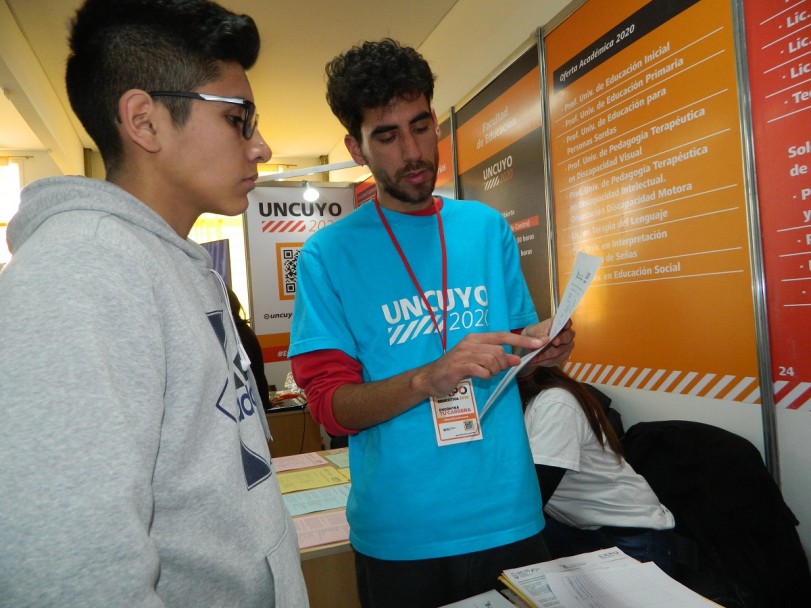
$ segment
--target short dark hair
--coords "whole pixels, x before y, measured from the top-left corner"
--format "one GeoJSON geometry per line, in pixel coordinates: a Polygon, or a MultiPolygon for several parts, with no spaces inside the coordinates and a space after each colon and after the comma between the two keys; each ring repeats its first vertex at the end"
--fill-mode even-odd
{"type": "MultiPolygon", "coordinates": [[[[71,53],[67,61],[66,86],[71,106],[88,133],[99,147],[108,175],[116,171],[122,161],[123,147],[116,126],[118,101],[127,90],[191,90],[218,77],[222,68],[219,62],[236,62],[247,70],[255,63],[260,47],[259,33],[252,18],[246,15],[237,15],[208,0],[87,0],[72,19],[69,42],[71,53]]],[[[190,113],[190,99],[162,98],[175,124],[184,124],[190,113]]]]}
{"type": "Polygon", "coordinates": [[[388,37],[378,41],[367,41],[334,58],[326,65],[327,87],[326,97],[332,111],[351,136],[361,142],[360,129],[364,110],[385,106],[395,99],[417,97],[422,94],[430,104],[433,96],[435,76],[426,60],[414,48],[403,46],[388,37]]]}

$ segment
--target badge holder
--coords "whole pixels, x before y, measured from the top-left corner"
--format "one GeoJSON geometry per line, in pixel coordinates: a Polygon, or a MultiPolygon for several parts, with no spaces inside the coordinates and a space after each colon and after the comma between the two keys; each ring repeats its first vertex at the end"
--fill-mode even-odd
{"type": "Polygon", "coordinates": [[[430,400],[437,442],[440,447],[448,445],[479,440],[483,438],[480,421],[476,406],[473,387],[471,380],[462,380],[450,395],[440,398],[432,397],[430,400]]]}

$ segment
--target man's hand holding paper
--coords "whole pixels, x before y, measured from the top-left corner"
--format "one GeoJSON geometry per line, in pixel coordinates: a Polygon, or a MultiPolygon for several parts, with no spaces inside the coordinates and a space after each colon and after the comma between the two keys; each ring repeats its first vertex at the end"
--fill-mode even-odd
{"type": "Polygon", "coordinates": [[[525,363],[519,376],[527,375],[535,368],[541,366],[555,366],[562,365],[570,356],[574,346],[575,331],[572,326],[572,322],[569,318],[561,330],[550,338],[549,333],[553,322],[551,318],[539,323],[525,328],[522,334],[545,340],[546,342],[540,349],[533,351],[535,355],[525,363]]]}
{"type": "Polygon", "coordinates": [[[546,339],[548,331],[548,323],[547,330],[538,330],[538,334],[525,332],[523,336],[505,331],[467,334],[460,342],[440,358],[418,370],[415,382],[429,396],[441,397],[448,395],[461,380],[471,378],[487,379],[497,375],[509,368],[519,364],[520,353],[533,348],[537,351],[544,346],[538,339],[546,339]]]}
{"type": "Polygon", "coordinates": [[[524,376],[539,365],[552,366],[562,364],[569,356],[574,346],[574,331],[571,327],[571,315],[595,276],[596,271],[602,261],[600,257],[578,252],[572,274],[553,318],[529,327],[524,330],[527,335],[542,337],[550,336],[551,340],[536,350],[522,356],[519,364],[514,367],[505,375],[480,412],[480,418],[484,417],[490,407],[500,395],[506,385],[518,375],[524,376]],[[541,336],[535,332],[541,332],[541,336]]]}

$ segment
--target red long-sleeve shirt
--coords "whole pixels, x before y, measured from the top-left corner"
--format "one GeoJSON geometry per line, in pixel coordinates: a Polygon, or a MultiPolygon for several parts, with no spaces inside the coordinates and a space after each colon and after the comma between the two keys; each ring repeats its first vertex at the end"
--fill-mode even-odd
{"type": "MultiPolygon", "coordinates": [[[[360,363],[339,349],[328,349],[302,353],[291,358],[291,368],[296,382],[306,395],[310,412],[314,420],[323,426],[328,433],[336,436],[357,434],[360,430],[343,428],[335,419],[332,404],[333,393],[343,384],[358,384],[363,382],[360,363]]],[[[519,335],[522,330],[511,330],[519,335]]]]}

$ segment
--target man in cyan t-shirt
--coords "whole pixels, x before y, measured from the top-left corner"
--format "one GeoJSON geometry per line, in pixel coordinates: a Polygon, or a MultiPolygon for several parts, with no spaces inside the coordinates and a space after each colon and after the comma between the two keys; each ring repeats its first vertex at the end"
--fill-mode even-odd
{"type": "MultiPolygon", "coordinates": [[[[514,383],[498,396],[483,419],[479,414],[508,368],[519,363],[520,352],[536,350],[548,341],[549,321],[539,323],[520,269],[517,247],[508,224],[497,211],[481,203],[433,197],[438,161],[436,116],[431,107],[434,77],[426,61],[414,50],[387,39],[353,48],[327,64],[328,102],[348,132],[344,141],[355,162],[369,166],[377,184],[377,198],[309,238],[300,254],[290,353],[295,380],[306,392],[314,418],[332,434],[348,434],[352,487],[346,508],[363,607],[440,606],[492,588],[501,570],[543,561],[548,555],[540,535],[543,519],[540,496],[525,431],[517,389],[514,383]]],[[[568,327],[522,373],[540,365],[559,365],[573,349],[574,332],[568,327]]]]}

